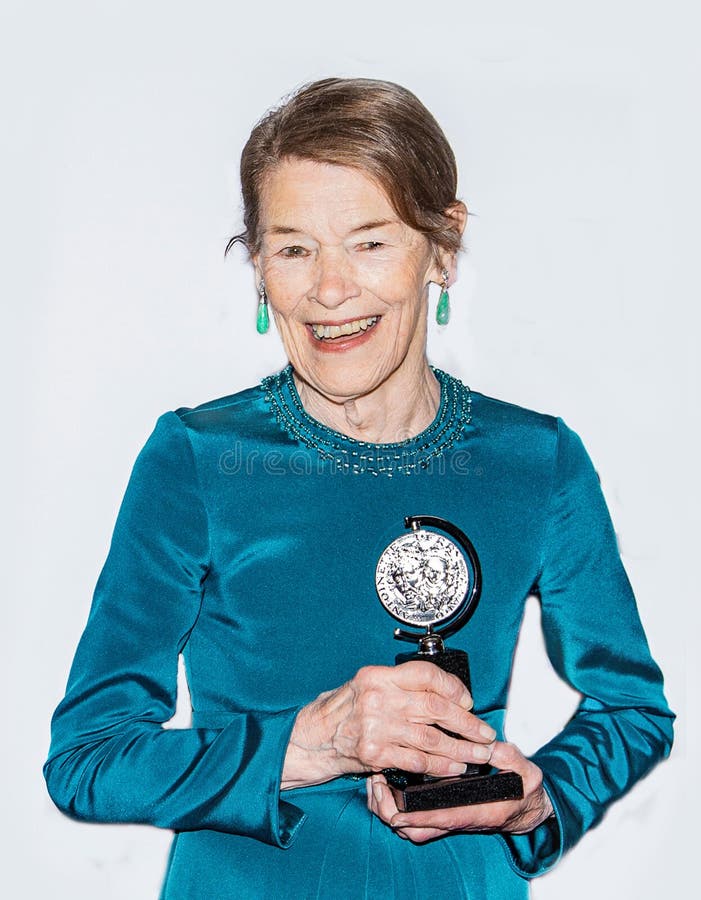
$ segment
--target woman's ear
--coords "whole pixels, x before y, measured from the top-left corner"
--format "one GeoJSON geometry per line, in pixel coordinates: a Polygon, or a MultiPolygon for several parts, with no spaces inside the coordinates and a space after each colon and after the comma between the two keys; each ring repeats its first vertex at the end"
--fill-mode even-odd
{"type": "Polygon", "coordinates": [[[460,201],[456,201],[445,210],[445,214],[453,220],[455,229],[461,238],[466,227],[468,215],[468,211],[464,202],[460,201]]]}
{"type": "MultiPolygon", "coordinates": [[[[431,279],[439,285],[443,285],[442,271],[448,271],[447,287],[450,287],[457,278],[457,252],[444,249],[438,249],[435,254],[436,268],[435,277],[431,279]]],[[[468,212],[466,205],[461,201],[456,201],[445,210],[445,215],[452,220],[452,227],[457,234],[458,240],[461,239],[467,224],[468,212]]]]}
{"type": "Polygon", "coordinates": [[[256,255],[251,255],[250,259],[252,263],[256,289],[263,279],[262,271],[259,265],[259,257],[256,253],[256,255]]]}

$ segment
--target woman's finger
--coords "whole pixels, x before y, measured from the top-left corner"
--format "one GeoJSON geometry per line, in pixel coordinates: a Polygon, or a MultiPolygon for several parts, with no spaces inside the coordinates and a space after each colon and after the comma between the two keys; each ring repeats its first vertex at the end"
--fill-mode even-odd
{"type": "Polygon", "coordinates": [[[413,843],[419,844],[445,836],[448,832],[437,828],[399,828],[394,830],[396,834],[405,839],[409,840],[413,843]]]}
{"type": "Polygon", "coordinates": [[[431,725],[421,725],[407,724],[401,728],[394,741],[410,750],[416,750],[421,755],[416,759],[420,766],[401,764],[397,767],[429,774],[436,774],[433,770],[437,762],[448,761],[456,764],[451,769],[450,774],[461,774],[465,771],[458,764],[483,764],[490,761],[495,744],[478,743],[454,737],[431,725]]]}
{"type": "Polygon", "coordinates": [[[498,769],[513,771],[523,775],[536,768],[532,762],[526,758],[516,745],[506,742],[496,742],[492,752],[491,760],[491,764],[498,769]]]}
{"type": "Polygon", "coordinates": [[[428,692],[411,692],[406,694],[407,702],[405,714],[409,721],[437,726],[450,732],[477,743],[488,744],[494,741],[497,735],[493,728],[474,714],[439,696],[428,692]]]}
{"type": "Polygon", "coordinates": [[[370,734],[360,739],[357,746],[358,753],[373,771],[388,768],[396,768],[415,773],[439,776],[454,776],[464,774],[466,765],[489,762],[494,744],[484,745],[452,737],[432,726],[398,722],[387,722],[381,728],[371,729],[370,734]]]}
{"type": "Polygon", "coordinates": [[[428,661],[413,660],[394,667],[390,670],[394,673],[395,684],[407,690],[432,692],[441,696],[465,709],[471,709],[473,705],[472,697],[468,689],[458,677],[445,671],[439,667],[428,661]]]}
{"type": "MultiPolygon", "coordinates": [[[[398,811],[393,795],[383,775],[377,774],[367,780],[368,806],[371,812],[387,824],[389,824],[398,811]]],[[[440,836],[446,832],[433,828],[406,828],[395,830],[401,838],[417,843],[422,843],[440,836]]]]}
{"type": "Polygon", "coordinates": [[[553,812],[552,804],[542,786],[542,771],[529,760],[512,744],[496,742],[491,761],[500,767],[522,774],[524,794],[522,799],[411,813],[398,812],[390,821],[390,826],[408,836],[420,833],[412,830],[437,829],[445,833],[458,831],[469,832],[484,832],[505,831],[513,833],[525,833],[536,827],[553,812]]]}
{"type": "Polygon", "coordinates": [[[399,812],[388,822],[393,829],[423,828],[437,829],[444,832],[463,831],[471,831],[488,832],[497,830],[520,810],[520,801],[503,801],[454,808],[430,810],[412,813],[399,812]]]}
{"type": "Polygon", "coordinates": [[[371,793],[370,806],[371,811],[388,824],[392,817],[397,814],[398,810],[393,795],[384,778],[381,774],[377,774],[368,779],[371,793]]]}
{"type": "Polygon", "coordinates": [[[494,729],[469,711],[472,705],[471,695],[459,679],[428,662],[412,661],[393,668],[385,667],[366,667],[360,670],[353,680],[359,714],[370,721],[378,719],[386,723],[393,715],[406,721],[422,724],[434,725],[478,743],[491,743],[497,737],[494,729]]]}

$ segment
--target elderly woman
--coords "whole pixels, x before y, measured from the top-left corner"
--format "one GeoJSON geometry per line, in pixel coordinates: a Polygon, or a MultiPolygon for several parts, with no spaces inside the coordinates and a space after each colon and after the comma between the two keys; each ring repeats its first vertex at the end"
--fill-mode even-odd
{"type": "Polygon", "coordinates": [[[163,898],[303,897],[352,898],[524,898],[528,879],[547,871],[670,747],[672,718],[663,696],[661,674],[650,656],[594,469],[577,437],[560,420],[487,398],[427,362],[426,351],[428,285],[439,285],[438,320],[445,324],[467,208],[457,199],[455,158],[434,118],[410,92],[394,84],[362,79],[327,79],[307,86],[256,125],[242,155],[244,234],[258,286],[257,331],[267,331],[270,306],[290,364],[248,391],[162,415],[135,464],[64,699],[56,712],[46,777],[53,800],[69,815],[91,821],[148,823],[175,831],[163,898]],[[472,620],[451,639],[452,646],[471,651],[473,696],[458,678],[425,661],[395,665],[391,621],[375,595],[375,566],[382,549],[402,532],[404,515],[421,511],[447,519],[471,537],[481,560],[484,592],[472,620]],[[564,730],[529,759],[502,737],[513,654],[526,599],[534,590],[540,596],[547,649],[555,669],[583,698],[564,730]],[[486,763],[522,776],[523,799],[401,813],[382,772],[391,767],[438,777],[461,774],[469,763],[486,763]],[[192,728],[163,729],[175,708],[177,659],[184,654],[193,708],[192,728]]]}

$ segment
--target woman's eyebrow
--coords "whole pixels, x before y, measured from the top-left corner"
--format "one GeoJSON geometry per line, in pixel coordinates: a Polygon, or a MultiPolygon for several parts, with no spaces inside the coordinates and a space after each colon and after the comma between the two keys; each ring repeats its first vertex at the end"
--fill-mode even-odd
{"type": "Polygon", "coordinates": [[[273,226],[264,230],[263,233],[267,234],[276,235],[299,234],[303,234],[299,229],[292,227],[280,225],[276,226],[273,226]]]}
{"type": "Polygon", "coordinates": [[[373,229],[397,223],[398,219],[377,219],[363,224],[352,229],[348,234],[354,234],[361,231],[373,229]]]}
{"type": "MultiPolygon", "coordinates": [[[[360,232],[398,223],[399,219],[380,219],[367,222],[355,227],[348,232],[349,236],[360,232]]],[[[276,235],[305,234],[302,230],[294,227],[282,225],[274,225],[264,230],[263,234],[276,235]]]]}

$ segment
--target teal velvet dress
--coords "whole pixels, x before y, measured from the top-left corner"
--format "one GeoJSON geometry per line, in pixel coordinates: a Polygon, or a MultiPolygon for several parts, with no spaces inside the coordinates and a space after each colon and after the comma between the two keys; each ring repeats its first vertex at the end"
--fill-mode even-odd
{"type": "Polygon", "coordinates": [[[321,425],[304,413],[289,368],[254,388],[197,407],[163,414],[136,461],[64,697],[54,716],[46,779],[55,803],[70,816],[88,821],[149,823],[175,832],[162,894],[168,900],[251,898],[421,898],[507,900],[527,897],[528,879],[549,869],[671,746],[673,716],[664,699],[660,671],[651,659],[595,471],[578,438],[561,421],[472,393],[461,382],[437,370],[442,399],[435,421],[422,434],[399,444],[374,445],[353,441],[321,425]],[[344,777],[320,786],[281,792],[279,782],[286,746],[299,707],[346,681],[364,664],[390,664],[402,646],[393,638],[394,623],[377,599],[374,569],[381,551],[404,531],[405,515],[440,515],[470,536],[483,568],[483,595],[471,620],[449,643],[470,653],[476,711],[502,735],[511,668],[526,597],[539,594],[547,651],[558,674],[583,697],[568,725],[535,755],[557,816],[524,836],[456,834],[419,846],[401,839],[366,809],[364,781],[344,777]],[[183,653],[193,707],[191,728],[162,728],[175,709],[177,661],[183,653]]]}

